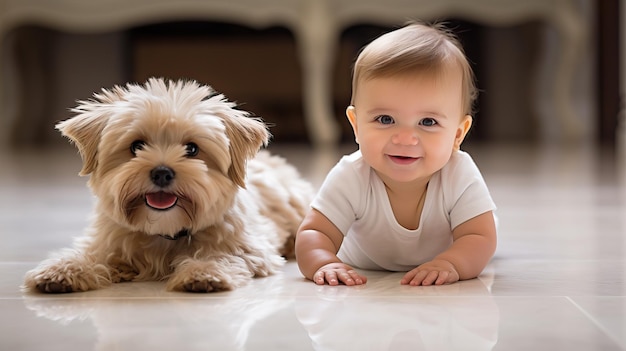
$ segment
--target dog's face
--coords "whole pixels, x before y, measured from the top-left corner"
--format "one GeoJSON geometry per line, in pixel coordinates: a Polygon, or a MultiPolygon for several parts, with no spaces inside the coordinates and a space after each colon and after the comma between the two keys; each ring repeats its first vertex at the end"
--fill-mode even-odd
{"type": "Polygon", "coordinates": [[[267,143],[269,136],[265,125],[257,119],[247,117],[248,113],[235,109],[233,104],[207,86],[192,81],[178,82],[151,79],[144,86],[130,85],[104,90],[92,100],[82,102],[73,110],[78,115],[57,125],[58,129],[76,144],[83,159],[82,175],[92,175],[88,183],[99,200],[99,211],[103,211],[113,220],[131,230],[174,237],[179,233],[194,232],[219,222],[225,212],[231,205],[239,187],[244,187],[246,161],[255,155],[261,146],[267,143]]]}

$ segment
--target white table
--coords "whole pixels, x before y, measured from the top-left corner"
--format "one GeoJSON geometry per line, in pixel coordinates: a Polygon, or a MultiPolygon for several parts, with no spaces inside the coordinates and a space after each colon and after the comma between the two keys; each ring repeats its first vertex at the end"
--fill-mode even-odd
{"type": "MultiPolygon", "coordinates": [[[[572,108],[570,93],[578,56],[584,42],[584,22],[573,0],[334,0],[75,0],[0,0],[0,45],[8,30],[24,23],[35,23],[58,29],[82,33],[119,30],[145,24],[176,20],[211,20],[228,21],[258,28],[273,25],[282,25],[293,31],[299,50],[302,69],[305,119],[315,146],[335,145],[339,137],[339,128],[332,111],[331,95],[332,67],[341,31],[352,24],[367,23],[382,25],[399,25],[410,19],[462,18],[489,25],[510,25],[533,19],[543,20],[555,28],[559,36],[557,56],[552,65],[540,71],[550,74],[547,88],[537,94],[535,103],[543,121],[556,119],[560,135],[550,136],[562,139],[576,139],[582,135],[583,129],[572,108]],[[538,106],[547,102],[550,106],[538,106]]],[[[12,105],[21,98],[17,89],[13,89],[19,78],[13,77],[7,68],[0,70],[0,140],[6,140],[11,126],[18,122],[12,105]]]]}

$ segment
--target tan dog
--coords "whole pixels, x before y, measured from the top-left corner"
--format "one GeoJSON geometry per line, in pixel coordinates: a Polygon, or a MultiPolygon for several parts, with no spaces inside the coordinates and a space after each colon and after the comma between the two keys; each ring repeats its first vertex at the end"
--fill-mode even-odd
{"type": "Polygon", "coordinates": [[[267,276],[277,271],[291,252],[295,233],[313,196],[312,186],[301,178],[296,170],[282,159],[259,149],[268,142],[269,134],[264,123],[243,111],[210,88],[191,81],[170,81],[151,79],[143,86],[130,84],[95,94],[93,100],[80,102],[74,110],[76,116],[58,124],[57,128],[77,145],[83,160],[81,175],[91,175],[88,184],[97,198],[94,220],[86,235],[77,239],[73,249],[65,249],[58,257],[48,259],[26,274],[23,288],[53,293],[83,291],[105,287],[112,283],[136,280],[167,280],[167,289],[197,292],[228,290],[244,285],[253,277],[267,276]]]}

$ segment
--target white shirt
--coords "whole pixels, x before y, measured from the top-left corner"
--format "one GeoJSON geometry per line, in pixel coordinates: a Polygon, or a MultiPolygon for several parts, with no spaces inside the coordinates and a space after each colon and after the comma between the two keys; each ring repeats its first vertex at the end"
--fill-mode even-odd
{"type": "Polygon", "coordinates": [[[358,268],[374,270],[408,271],[432,259],[450,246],[453,240],[452,231],[456,226],[483,213],[496,209],[480,171],[467,152],[459,151],[454,152],[449,161],[441,170],[433,174],[429,182],[419,225],[415,230],[406,229],[396,221],[383,182],[363,159],[359,150],[349,155],[343,157],[329,173],[312,204],[313,207],[327,217],[345,236],[337,256],[345,263],[358,268]]]}

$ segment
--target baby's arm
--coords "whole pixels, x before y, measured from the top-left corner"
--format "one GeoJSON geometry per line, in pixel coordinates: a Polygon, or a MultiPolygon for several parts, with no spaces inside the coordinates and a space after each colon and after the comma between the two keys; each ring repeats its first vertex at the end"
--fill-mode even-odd
{"type": "Polygon", "coordinates": [[[357,285],[364,284],[367,279],[359,274],[351,267],[343,263],[336,255],[343,240],[343,234],[330,220],[317,210],[313,209],[306,216],[297,232],[295,247],[296,258],[300,270],[305,277],[313,281],[319,285],[323,285],[326,281],[330,285],[336,285],[341,282],[347,285],[357,285]]]}
{"type": "Polygon", "coordinates": [[[457,281],[475,278],[481,273],[495,252],[497,239],[495,223],[493,213],[489,211],[473,218],[456,227],[453,231],[453,243],[450,248],[437,256],[431,261],[425,263],[407,273],[401,280],[401,284],[420,285],[437,285],[453,283],[457,281]]]}

